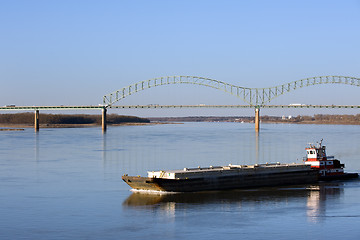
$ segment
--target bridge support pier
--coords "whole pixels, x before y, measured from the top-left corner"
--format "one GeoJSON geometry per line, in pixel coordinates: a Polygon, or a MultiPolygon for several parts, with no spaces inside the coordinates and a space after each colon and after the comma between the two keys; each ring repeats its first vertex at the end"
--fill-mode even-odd
{"type": "Polygon", "coordinates": [[[39,110],[35,110],[35,112],[34,125],[35,131],[39,131],[39,110]]]}
{"type": "Polygon", "coordinates": [[[107,128],[106,115],[107,109],[104,107],[102,110],[102,131],[105,132],[107,128]]]}
{"type": "Polygon", "coordinates": [[[255,131],[258,132],[259,132],[260,128],[260,107],[257,106],[255,109],[255,131]]]}

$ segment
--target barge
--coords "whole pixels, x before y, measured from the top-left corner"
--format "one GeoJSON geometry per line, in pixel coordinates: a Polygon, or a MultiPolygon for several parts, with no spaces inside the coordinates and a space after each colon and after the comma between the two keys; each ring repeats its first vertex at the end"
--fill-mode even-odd
{"type": "Polygon", "coordinates": [[[163,191],[170,192],[190,192],[237,189],[276,186],[304,184],[314,183],[319,181],[338,180],[352,179],[358,177],[358,173],[345,173],[343,164],[332,156],[326,156],[325,146],[322,146],[322,139],[317,146],[311,145],[306,149],[307,155],[304,159],[304,163],[280,164],[281,163],[245,165],[236,165],[230,164],[227,166],[212,166],[204,168],[185,168],[181,170],[153,171],[149,171],[147,177],[122,175],[122,180],[135,190],[163,191]]]}
{"type": "Polygon", "coordinates": [[[129,186],[136,190],[147,190],[173,192],[193,192],[200,191],[223,190],[246,188],[253,188],[258,187],[312,183],[316,182],[318,178],[318,171],[305,164],[284,164],[276,163],[274,164],[236,165],[229,164],[228,166],[212,166],[204,168],[185,168],[181,170],[161,171],[152,171],[148,172],[148,177],[132,176],[125,175],[121,177],[129,186]]]}

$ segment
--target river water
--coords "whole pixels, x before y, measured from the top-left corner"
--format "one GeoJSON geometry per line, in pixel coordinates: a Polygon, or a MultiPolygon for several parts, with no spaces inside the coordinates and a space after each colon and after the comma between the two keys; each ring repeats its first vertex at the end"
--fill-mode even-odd
{"type": "Polygon", "coordinates": [[[123,174],[146,176],[146,170],[167,170],[201,166],[274,162],[290,163],[301,162],[306,153],[304,149],[310,142],[315,143],[323,138],[329,155],[335,155],[344,163],[348,172],[360,172],[360,126],[262,124],[260,134],[254,133],[254,124],[228,123],[187,123],[161,125],[109,127],[105,135],[97,128],[42,129],[36,134],[32,128],[14,132],[0,132],[0,239],[279,239],[360,239],[360,180],[285,187],[203,193],[175,194],[155,194],[135,193],[120,179],[123,174]]]}

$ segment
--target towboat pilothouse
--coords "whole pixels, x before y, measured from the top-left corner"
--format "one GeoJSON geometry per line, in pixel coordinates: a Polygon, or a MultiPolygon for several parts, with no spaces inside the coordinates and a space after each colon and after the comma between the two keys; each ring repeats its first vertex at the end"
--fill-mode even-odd
{"type": "Polygon", "coordinates": [[[344,170],[345,165],[340,162],[339,160],[334,158],[334,156],[326,156],[326,146],[322,145],[323,138],[317,146],[311,144],[306,148],[307,155],[304,159],[305,165],[310,165],[313,169],[317,169],[319,172],[319,180],[325,180],[323,181],[334,180],[338,180],[349,179],[358,177],[358,173],[345,173],[344,170]]]}

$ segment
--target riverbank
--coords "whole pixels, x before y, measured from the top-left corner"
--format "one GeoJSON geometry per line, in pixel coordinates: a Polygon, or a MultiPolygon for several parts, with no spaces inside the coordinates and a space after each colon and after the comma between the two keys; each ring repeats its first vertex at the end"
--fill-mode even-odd
{"type": "MultiPolygon", "coordinates": [[[[101,126],[102,122],[101,115],[79,114],[40,114],[39,117],[40,128],[58,128],[91,127],[101,126]]],[[[34,113],[17,113],[15,114],[0,114],[0,127],[5,128],[25,128],[34,126],[34,113]]],[[[149,124],[150,120],[149,119],[131,116],[112,114],[107,115],[107,125],[126,125],[131,124],[135,125],[144,124],[149,124]]]]}
{"type": "MultiPolygon", "coordinates": [[[[143,118],[132,116],[127,116],[112,114],[107,116],[107,126],[135,126],[144,125],[167,124],[177,124],[187,122],[229,122],[250,123],[254,123],[254,117],[244,116],[200,116],[178,117],[161,117],[143,118]]],[[[290,116],[285,117],[273,116],[269,116],[265,115],[260,117],[261,123],[288,124],[308,124],[331,125],[360,125],[360,114],[354,115],[325,115],[319,114],[312,116],[298,116],[294,117],[290,116]]],[[[40,128],[82,128],[97,127],[101,126],[101,115],[64,115],[42,114],[40,116],[40,128]]],[[[19,114],[0,114],[0,129],[5,129],[1,131],[11,131],[8,129],[13,129],[34,128],[34,116],[30,113],[21,113],[19,114]]]]}
{"type": "MultiPolygon", "coordinates": [[[[86,128],[97,127],[101,127],[101,125],[97,124],[40,124],[39,128],[86,128]]],[[[18,131],[23,130],[26,128],[34,128],[34,124],[0,124],[0,131],[18,131]]],[[[114,124],[108,124],[108,126],[141,126],[152,125],[171,124],[181,124],[183,123],[173,122],[152,122],[146,123],[126,122],[128,123],[114,124]]]]}
{"type": "MultiPolygon", "coordinates": [[[[360,114],[354,115],[329,115],[317,114],[313,116],[280,116],[269,116],[265,115],[260,117],[261,123],[290,124],[315,124],[338,125],[360,125],[360,114]]],[[[250,123],[254,123],[255,118],[248,116],[191,116],[189,117],[164,117],[150,118],[149,117],[150,121],[171,122],[229,122],[250,123]]]]}
{"type": "Polygon", "coordinates": [[[22,128],[0,128],[0,131],[23,131],[26,129],[22,128]]]}

